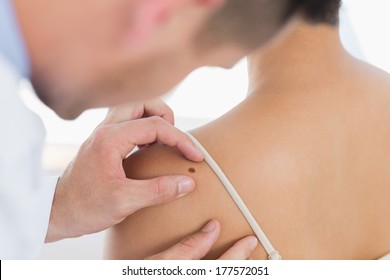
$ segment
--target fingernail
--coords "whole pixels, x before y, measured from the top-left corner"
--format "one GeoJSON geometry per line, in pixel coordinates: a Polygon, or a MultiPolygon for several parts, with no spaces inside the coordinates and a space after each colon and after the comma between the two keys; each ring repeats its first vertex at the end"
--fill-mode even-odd
{"type": "Polygon", "coordinates": [[[194,189],[194,185],[193,180],[189,179],[190,178],[186,178],[181,180],[178,182],[178,192],[180,196],[183,196],[189,193],[194,189]]]}
{"type": "Polygon", "coordinates": [[[204,159],[204,155],[197,147],[196,149],[197,153],[200,158],[204,159]]]}
{"type": "Polygon", "coordinates": [[[256,237],[252,237],[250,242],[250,246],[251,250],[254,250],[258,245],[258,239],[256,237]]]}
{"type": "Polygon", "coordinates": [[[216,225],[215,221],[210,221],[202,230],[202,232],[208,233],[214,231],[216,227],[216,225]]]}
{"type": "Polygon", "coordinates": [[[198,158],[202,160],[204,159],[204,155],[200,149],[199,151],[199,149],[193,142],[192,145],[194,149],[194,150],[196,153],[198,158]]]}

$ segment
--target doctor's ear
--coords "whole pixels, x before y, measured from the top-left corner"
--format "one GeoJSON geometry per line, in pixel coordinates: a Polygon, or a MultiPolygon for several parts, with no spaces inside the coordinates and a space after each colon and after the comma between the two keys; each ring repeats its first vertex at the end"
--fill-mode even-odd
{"type": "Polygon", "coordinates": [[[168,21],[182,8],[194,6],[201,7],[210,11],[211,12],[222,6],[226,0],[140,0],[135,5],[135,10],[131,12],[133,13],[132,27],[132,31],[128,38],[131,44],[137,45],[139,43],[143,41],[151,35],[155,30],[168,21]]]}

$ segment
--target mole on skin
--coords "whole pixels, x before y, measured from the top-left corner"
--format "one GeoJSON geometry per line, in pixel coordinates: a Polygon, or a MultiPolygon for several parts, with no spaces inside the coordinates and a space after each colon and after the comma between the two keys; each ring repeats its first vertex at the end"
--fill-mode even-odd
{"type": "Polygon", "coordinates": [[[195,168],[190,168],[187,170],[191,173],[195,173],[196,172],[195,168]]]}

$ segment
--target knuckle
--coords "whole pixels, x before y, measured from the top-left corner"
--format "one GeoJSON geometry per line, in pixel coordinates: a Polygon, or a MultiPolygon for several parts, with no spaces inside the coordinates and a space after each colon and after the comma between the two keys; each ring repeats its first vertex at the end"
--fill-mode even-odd
{"type": "Polygon", "coordinates": [[[183,239],[178,245],[180,249],[180,251],[187,252],[192,252],[197,250],[197,246],[198,242],[197,238],[195,236],[191,235],[183,239]]]}
{"type": "Polygon", "coordinates": [[[159,109],[162,114],[174,115],[173,114],[174,112],[173,111],[167,104],[162,101],[161,101],[159,105],[159,109]]]}
{"type": "Polygon", "coordinates": [[[108,141],[110,133],[110,128],[108,125],[105,125],[98,127],[95,131],[93,135],[92,142],[94,148],[98,150],[105,150],[105,149],[108,145],[108,141]]]}
{"type": "Polygon", "coordinates": [[[161,117],[157,116],[153,116],[149,118],[150,122],[155,126],[160,126],[164,124],[163,119],[161,117]]]}
{"type": "Polygon", "coordinates": [[[164,114],[168,119],[169,120],[173,122],[174,120],[174,113],[172,109],[168,107],[168,108],[165,114],[164,114]]]}
{"type": "Polygon", "coordinates": [[[154,186],[152,188],[152,198],[155,203],[158,203],[166,200],[167,198],[167,193],[165,187],[164,189],[163,179],[161,178],[156,178],[153,182],[154,186]]]}
{"type": "Polygon", "coordinates": [[[102,138],[105,134],[106,136],[109,126],[110,125],[100,125],[102,126],[98,126],[95,130],[94,133],[94,137],[97,138],[102,138]]]}
{"type": "Polygon", "coordinates": [[[130,110],[130,119],[138,119],[142,117],[144,113],[144,105],[142,104],[137,104],[133,105],[133,108],[130,108],[133,110],[130,110]]]}
{"type": "Polygon", "coordinates": [[[166,111],[169,115],[174,115],[174,113],[173,109],[169,107],[169,106],[164,103],[166,111]]]}
{"type": "Polygon", "coordinates": [[[118,187],[114,189],[111,194],[111,201],[112,205],[114,208],[114,216],[113,218],[120,221],[127,217],[129,213],[128,205],[126,197],[126,193],[123,188],[118,187]]]}

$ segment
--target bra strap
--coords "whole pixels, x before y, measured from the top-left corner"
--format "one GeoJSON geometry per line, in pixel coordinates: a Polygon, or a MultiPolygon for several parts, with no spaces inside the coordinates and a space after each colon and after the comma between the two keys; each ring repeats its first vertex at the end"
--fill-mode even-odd
{"type": "Polygon", "coordinates": [[[238,207],[249,224],[259,240],[266,251],[268,255],[268,260],[281,260],[281,256],[278,251],[276,251],[255,219],[229,180],[221,169],[204,147],[200,143],[195,137],[188,133],[187,134],[192,140],[195,145],[203,154],[206,162],[220,180],[235,203],[238,207]]]}

